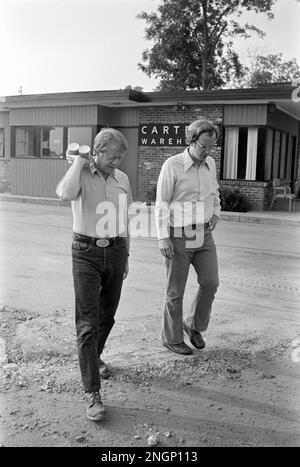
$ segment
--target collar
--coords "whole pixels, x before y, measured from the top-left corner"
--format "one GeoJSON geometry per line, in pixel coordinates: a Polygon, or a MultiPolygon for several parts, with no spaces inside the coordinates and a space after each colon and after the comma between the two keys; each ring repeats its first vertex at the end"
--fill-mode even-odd
{"type": "Polygon", "coordinates": [[[188,148],[187,147],[183,153],[184,163],[184,169],[186,173],[190,168],[193,164],[194,165],[198,168],[199,167],[203,164],[206,164],[207,167],[210,171],[210,169],[207,158],[208,156],[205,159],[202,164],[198,165],[197,164],[194,160],[192,156],[190,154],[188,150],[188,148]]]}
{"type": "MultiPolygon", "coordinates": [[[[89,165],[89,169],[92,176],[94,176],[96,173],[102,176],[103,178],[103,175],[101,173],[97,168],[95,164],[95,159],[93,158],[89,165]]],[[[112,174],[108,175],[116,179],[116,181],[120,182],[119,181],[116,173],[116,169],[112,174]]]]}

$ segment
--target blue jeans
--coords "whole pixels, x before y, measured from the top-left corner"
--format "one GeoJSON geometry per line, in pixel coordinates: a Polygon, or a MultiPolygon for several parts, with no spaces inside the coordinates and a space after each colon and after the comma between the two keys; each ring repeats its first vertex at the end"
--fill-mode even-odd
{"type": "Polygon", "coordinates": [[[186,237],[170,237],[174,247],[174,256],[170,259],[165,259],[167,277],[166,292],[162,322],[162,342],[170,344],[177,344],[183,342],[184,338],[183,331],[183,298],[190,265],[192,264],[197,274],[198,288],[190,309],[185,311],[184,322],[189,328],[199,332],[205,331],[207,329],[210,317],[213,300],[219,284],[218,273],[218,267],[216,249],[212,235],[207,225],[204,230],[204,241],[202,246],[198,248],[187,248],[186,237]]]}
{"type": "Polygon", "coordinates": [[[75,318],[77,338],[78,356],[84,391],[93,392],[100,390],[99,358],[115,321],[114,317],[119,303],[123,281],[124,272],[127,259],[126,239],[120,237],[116,239],[113,245],[103,248],[83,242],[73,241],[72,246],[72,256],[75,297],[75,318]]]}

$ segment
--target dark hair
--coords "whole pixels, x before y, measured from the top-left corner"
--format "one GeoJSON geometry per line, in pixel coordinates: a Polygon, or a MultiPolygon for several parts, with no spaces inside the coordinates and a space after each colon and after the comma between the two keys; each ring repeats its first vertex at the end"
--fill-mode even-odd
{"type": "Polygon", "coordinates": [[[218,127],[208,120],[200,119],[202,120],[197,120],[191,123],[188,127],[186,131],[186,140],[188,144],[190,144],[195,143],[200,136],[200,135],[204,133],[208,133],[209,136],[213,136],[214,133],[217,139],[218,137],[218,127]]]}

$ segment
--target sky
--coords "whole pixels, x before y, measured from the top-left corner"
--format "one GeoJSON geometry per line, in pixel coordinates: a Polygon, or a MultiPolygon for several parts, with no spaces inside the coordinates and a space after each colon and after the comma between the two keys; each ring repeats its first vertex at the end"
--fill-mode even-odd
{"type": "MultiPolygon", "coordinates": [[[[121,89],[128,85],[143,87],[144,91],[152,91],[160,82],[156,79],[147,77],[138,67],[144,49],[152,45],[145,40],[145,22],[135,17],[141,11],[154,12],[161,0],[0,0],[0,31],[1,55],[0,96],[17,95],[21,85],[23,94],[37,94],[41,93],[98,90],[114,90],[121,89]]],[[[264,40],[259,40],[254,37],[249,40],[238,40],[235,45],[245,62],[251,50],[257,47],[265,53],[283,53],[283,59],[296,58],[300,65],[300,34],[298,25],[300,21],[300,3],[295,0],[279,0],[274,9],[275,19],[270,22],[264,14],[247,14],[242,18],[264,30],[267,34],[264,40]]]]}

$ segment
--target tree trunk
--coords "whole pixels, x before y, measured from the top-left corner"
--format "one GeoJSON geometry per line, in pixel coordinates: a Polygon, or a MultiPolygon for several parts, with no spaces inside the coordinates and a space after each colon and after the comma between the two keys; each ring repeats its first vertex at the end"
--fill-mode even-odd
{"type": "Polygon", "coordinates": [[[207,0],[202,0],[203,18],[203,36],[204,42],[203,46],[202,63],[202,89],[206,91],[208,86],[207,65],[208,42],[208,37],[207,16],[207,0]]]}

